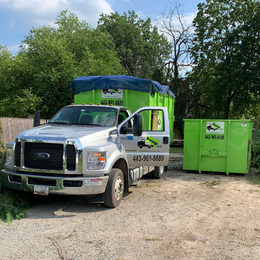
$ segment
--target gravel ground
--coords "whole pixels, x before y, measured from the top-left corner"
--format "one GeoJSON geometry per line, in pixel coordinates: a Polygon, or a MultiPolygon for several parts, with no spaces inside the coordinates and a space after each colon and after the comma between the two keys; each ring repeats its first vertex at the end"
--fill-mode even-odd
{"type": "Polygon", "coordinates": [[[112,260],[167,259],[228,259],[260,259],[260,187],[249,183],[245,175],[200,174],[178,170],[169,170],[161,180],[143,179],[130,188],[130,192],[126,195],[118,208],[114,209],[108,209],[103,206],[102,198],[96,197],[89,198],[65,196],[57,196],[41,197],[38,205],[28,211],[28,218],[16,221],[9,226],[5,223],[0,223],[0,259],[92,259],[112,260]]]}

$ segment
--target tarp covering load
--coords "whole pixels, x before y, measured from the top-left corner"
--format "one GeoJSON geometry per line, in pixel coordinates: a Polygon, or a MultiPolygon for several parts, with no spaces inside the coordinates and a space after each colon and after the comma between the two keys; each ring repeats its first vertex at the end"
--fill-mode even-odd
{"type": "Polygon", "coordinates": [[[144,79],[139,78],[131,76],[121,75],[111,75],[107,76],[89,76],[79,77],[73,80],[70,87],[74,92],[75,95],[84,92],[92,90],[101,89],[126,89],[145,92],[149,92],[153,98],[156,91],[157,91],[163,94],[169,93],[171,96],[175,97],[175,95],[169,90],[169,86],[163,86],[159,83],[155,81],[144,79]]]}

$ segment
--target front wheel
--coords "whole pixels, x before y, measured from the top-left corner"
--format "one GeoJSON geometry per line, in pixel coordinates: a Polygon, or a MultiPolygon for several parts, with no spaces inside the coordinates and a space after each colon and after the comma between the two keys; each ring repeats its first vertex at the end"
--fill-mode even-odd
{"type": "Polygon", "coordinates": [[[123,174],[121,170],[114,168],[116,169],[112,169],[110,173],[108,175],[109,177],[106,189],[103,196],[104,198],[104,204],[106,207],[113,208],[117,207],[120,203],[123,197],[124,191],[124,178],[123,174]]]}
{"type": "Polygon", "coordinates": [[[165,168],[164,166],[156,166],[154,170],[152,172],[152,177],[156,179],[161,179],[163,175],[165,168]]]}

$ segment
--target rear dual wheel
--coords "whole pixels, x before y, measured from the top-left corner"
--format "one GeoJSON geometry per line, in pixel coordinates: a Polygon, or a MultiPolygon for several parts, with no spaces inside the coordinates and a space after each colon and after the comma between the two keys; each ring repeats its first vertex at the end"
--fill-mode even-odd
{"type": "Polygon", "coordinates": [[[156,179],[161,179],[165,170],[165,166],[156,166],[154,170],[152,172],[152,177],[156,179]]]}

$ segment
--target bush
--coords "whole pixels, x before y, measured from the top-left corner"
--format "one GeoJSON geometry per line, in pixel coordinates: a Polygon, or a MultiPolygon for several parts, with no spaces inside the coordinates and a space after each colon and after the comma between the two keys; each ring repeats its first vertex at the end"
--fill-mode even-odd
{"type": "Polygon", "coordinates": [[[1,138],[2,134],[1,122],[0,125],[0,171],[4,166],[6,155],[6,150],[3,142],[1,138]]]}
{"type": "Polygon", "coordinates": [[[259,168],[260,166],[260,130],[253,130],[253,134],[251,150],[251,166],[259,168]]]}
{"type": "MultiPolygon", "coordinates": [[[[7,188],[2,185],[1,176],[0,178],[0,221],[5,221],[10,225],[13,219],[20,219],[26,217],[26,212],[24,211],[30,207],[30,203],[27,194],[13,190],[11,190],[7,188]]],[[[2,129],[0,123],[0,170],[4,168],[4,166],[6,155],[6,150],[3,142],[1,138],[2,134],[2,129]]]]}
{"type": "Polygon", "coordinates": [[[25,210],[30,208],[30,203],[27,194],[22,193],[18,191],[12,190],[9,189],[3,186],[2,187],[1,178],[0,181],[0,219],[1,221],[5,221],[10,225],[13,219],[21,219],[27,216],[25,210]]]}

